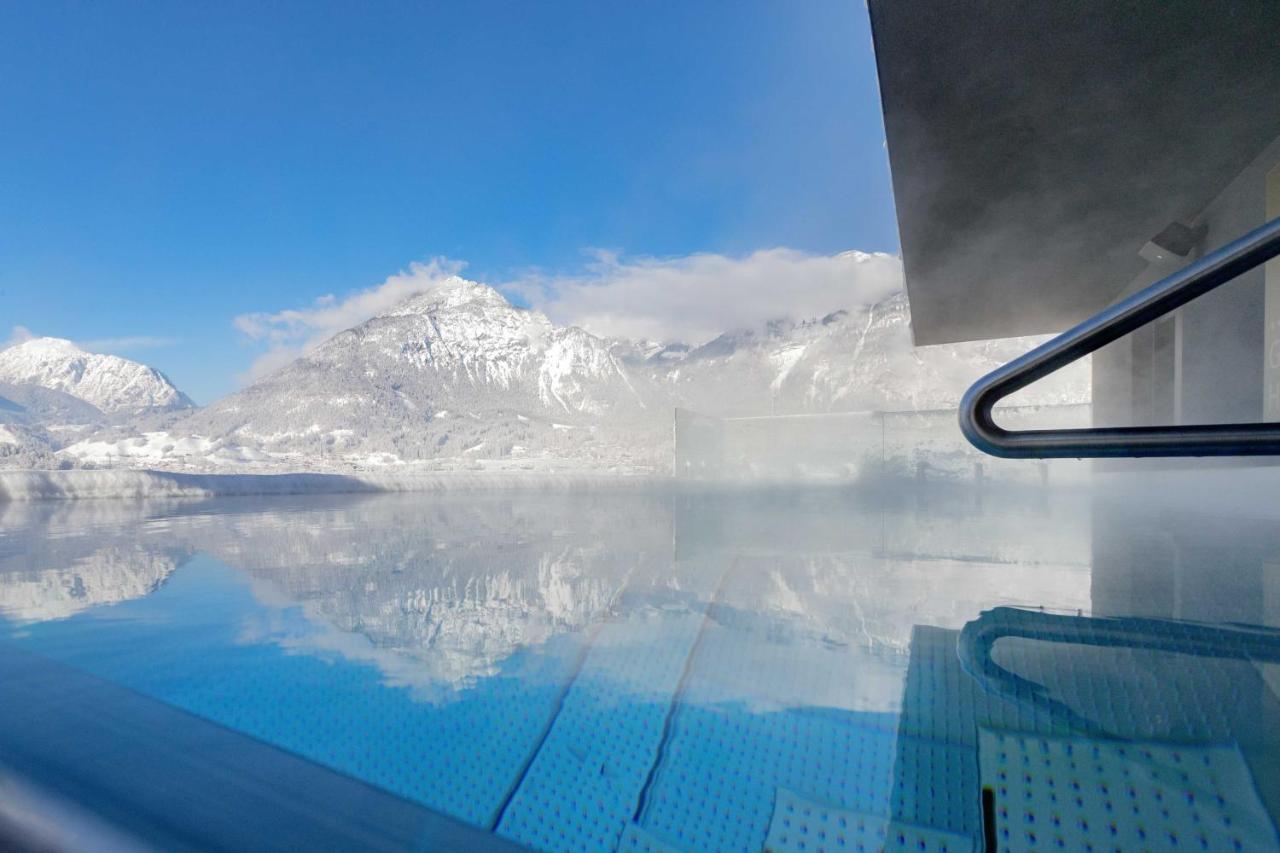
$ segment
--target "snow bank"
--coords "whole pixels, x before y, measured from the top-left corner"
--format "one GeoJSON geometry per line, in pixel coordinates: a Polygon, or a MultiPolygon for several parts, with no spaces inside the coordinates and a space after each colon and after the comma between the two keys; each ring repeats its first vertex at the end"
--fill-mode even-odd
{"type": "Polygon", "coordinates": [[[659,482],[655,477],[582,471],[528,472],[469,472],[324,474],[316,473],[280,474],[195,474],[142,470],[68,470],[56,471],[20,470],[0,472],[0,503],[12,501],[103,498],[203,498],[238,495],[279,495],[321,493],[350,493],[527,490],[563,490],[618,485],[637,486],[659,482]]]}

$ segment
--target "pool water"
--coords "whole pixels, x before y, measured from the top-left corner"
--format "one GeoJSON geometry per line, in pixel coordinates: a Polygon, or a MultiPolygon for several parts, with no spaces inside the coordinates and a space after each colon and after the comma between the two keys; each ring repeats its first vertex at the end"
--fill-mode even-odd
{"type": "Polygon", "coordinates": [[[789,491],[618,491],[224,499],[176,503],[97,501],[0,505],[0,655],[32,656],[126,689],[507,840],[543,850],[1163,849],[1276,849],[1280,789],[1280,525],[1270,518],[1121,500],[1101,490],[973,490],[936,485],[871,494],[828,489],[789,491]]]}

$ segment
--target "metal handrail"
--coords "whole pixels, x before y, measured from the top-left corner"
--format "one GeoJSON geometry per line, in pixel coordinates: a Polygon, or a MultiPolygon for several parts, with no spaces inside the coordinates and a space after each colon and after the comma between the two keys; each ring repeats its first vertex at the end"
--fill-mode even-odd
{"type": "Polygon", "coordinates": [[[997,401],[1280,255],[1280,217],[1127,298],[978,380],[962,398],[959,414],[961,431],[974,446],[990,455],[1009,458],[1164,457],[1280,455],[1280,423],[1261,423],[1009,431],[997,426],[991,414],[997,401]]]}
{"type": "Polygon", "coordinates": [[[1017,607],[997,606],[962,627],[956,649],[962,669],[991,694],[1044,713],[1069,725],[1072,729],[1097,736],[1107,736],[1102,726],[1072,709],[1065,701],[1052,697],[1047,687],[1017,674],[997,663],[992,655],[995,644],[1002,639],[1019,638],[1049,643],[1133,650],[1145,650],[1190,656],[1280,664],[1280,628],[1236,623],[1219,624],[1145,617],[1083,617],[1029,610],[1017,607]]]}

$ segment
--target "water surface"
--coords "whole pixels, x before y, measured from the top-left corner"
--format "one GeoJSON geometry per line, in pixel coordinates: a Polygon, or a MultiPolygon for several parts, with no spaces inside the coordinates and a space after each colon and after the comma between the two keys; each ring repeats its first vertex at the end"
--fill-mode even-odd
{"type": "Polygon", "coordinates": [[[1280,594],[1280,529],[1272,520],[1150,508],[1081,491],[977,491],[932,486],[873,495],[842,491],[509,493],[232,499],[156,504],[98,501],[0,504],[0,652],[34,654],[118,685],[493,833],[541,849],[981,849],[989,832],[1005,846],[1117,849],[1185,843],[1196,849],[1263,849],[1276,844],[1280,594]]]}

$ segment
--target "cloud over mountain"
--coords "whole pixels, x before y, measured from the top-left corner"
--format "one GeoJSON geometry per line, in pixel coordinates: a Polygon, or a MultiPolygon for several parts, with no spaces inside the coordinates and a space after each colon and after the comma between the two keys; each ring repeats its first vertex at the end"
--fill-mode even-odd
{"type": "Polygon", "coordinates": [[[298,309],[243,314],[234,318],[234,326],[251,341],[267,341],[269,350],[257,358],[243,378],[249,382],[258,380],[318,346],[337,333],[358,325],[384,312],[413,295],[425,292],[462,270],[465,264],[444,258],[435,258],[425,262],[414,262],[408,269],[390,276],[379,285],[351,293],[340,299],[332,294],[320,296],[309,306],[298,309]]]}
{"type": "MultiPolygon", "coordinates": [[[[787,248],[773,248],[738,257],[709,253],[664,258],[595,251],[584,268],[560,272],[530,271],[495,286],[515,301],[540,310],[560,326],[578,326],[598,336],[700,344],[729,330],[760,329],[775,319],[820,317],[833,312],[875,305],[902,287],[901,260],[888,254],[851,251],[831,255],[815,254],[787,248]]],[[[315,348],[335,334],[369,320],[412,295],[425,292],[466,268],[464,263],[439,256],[388,277],[381,284],[341,296],[327,293],[303,308],[241,314],[233,324],[249,340],[269,345],[242,378],[254,382],[315,348]]]]}
{"type": "Polygon", "coordinates": [[[758,329],[774,319],[822,317],[836,310],[864,307],[879,302],[902,288],[901,260],[885,253],[845,252],[833,255],[813,254],[786,248],[773,248],[738,257],[706,253],[673,258],[629,257],[598,251],[584,270],[566,274],[532,273],[499,287],[518,296],[560,324],[579,326],[599,336],[701,343],[731,329],[758,329]]]}

